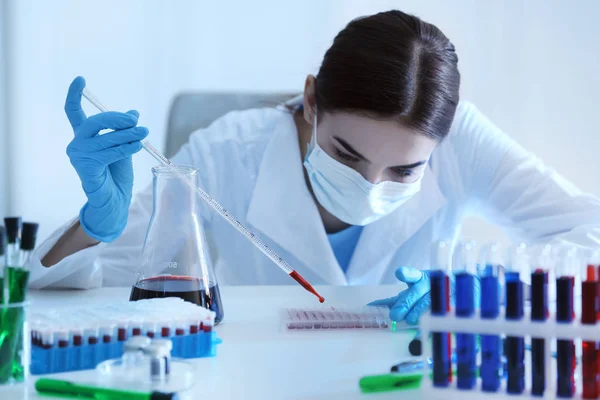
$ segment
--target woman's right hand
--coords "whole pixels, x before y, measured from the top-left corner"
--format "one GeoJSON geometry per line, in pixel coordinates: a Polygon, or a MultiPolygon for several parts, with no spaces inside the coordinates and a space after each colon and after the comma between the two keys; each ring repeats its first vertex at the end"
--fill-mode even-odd
{"type": "Polygon", "coordinates": [[[111,242],[121,235],[127,223],[128,211],[132,196],[133,176],[132,155],[142,148],[141,142],[148,134],[147,128],[137,126],[138,116],[137,111],[119,112],[104,112],[87,118],[81,107],[82,90],[85,86],[85,79],[78,77],[70,84],[65,106],[65,112],[74,131],[75,136],[67,148],[67,154],[81,181],[87,200],[80,212],[80,224],[87,235],[101,242],[111,242]],[[110,128],[114,131],[100,135],[99,131],[110,128]]]}

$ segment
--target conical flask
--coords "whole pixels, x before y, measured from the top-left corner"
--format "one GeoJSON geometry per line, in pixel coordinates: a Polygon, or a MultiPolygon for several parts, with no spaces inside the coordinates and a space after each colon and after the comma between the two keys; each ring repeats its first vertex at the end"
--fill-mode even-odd
{"type": "Polygon", "coordinates": [[[218,284],[209,253],[208,243],[202,226],[199,211],[200,202],[196,194],[197,186],[198,169],[181,166],[159,166],[153,168],[153,210],[146,235],[136,283],[132,289],[130,301],[160,297],[178,297],[205,307],[216,313],[216,324],[221,321],[224,314],[218,284]]]}

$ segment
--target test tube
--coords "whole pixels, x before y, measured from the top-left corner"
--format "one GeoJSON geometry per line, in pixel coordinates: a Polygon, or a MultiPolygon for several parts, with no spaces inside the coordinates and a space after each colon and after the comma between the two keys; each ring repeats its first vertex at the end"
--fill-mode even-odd
{"type": "MultiPolygon", "coordinates": [[[[545,246],[532,267],[531,278],[531,320],[542,323],[546,321],[549,315],[548,304],[548,270],[551,266],[551,246],[545,246]]],[[[533,396],[543,396],[546,387],[545,364],[545,339],[539,338],[532,338],[531,343],[531,362],[532,384],[531,392],[533,396]]],[[[543,329],[543,326],[539,328],[543,329]]]]}
{"type": "MultiPolygon", "coordinates": [[[[560,261],[556,269],[556,292],[558,301],[556,307],[556,318],[557,322],[570,324],[574,318],[574,278],[577,268],[576,250],[572,247],[560,261]]],[[[576,364],[574,340],[557,339],[557,397],[570,398],[575,394],[575,388],[574,371],[576,364]]]]}
{"type": "MultiPolygon", "coordinates": [[[[498,278],[500,266],[504,263],[499,243],[494,243],[483,247],[481,255],[481,261],[478,267],[478,274],[480,278],[480,315],[482,319],[494,319],[498,318],[500,309],[500,288],[498,278]]],[[[502,376],[502,343],[500,335],[481,335],[481,349],[482,353],[480,370],[481,382],[481,389],[485,392],[497,392],[500,386],[500,380],[502,376]]]]}
{"type": "Polygon", "coordinates": [[[46,325],[41,327],[40,331],[40,335],[41,347],[44,349],[50,349],[53,347],[54,343],[54,338],[53,329],[50,325],[46,325]]]}
{"type": "Polygon", "coordinates": [[[128,324],[128,327],[130,327],[131,331],[128,337],[139,336],[142,334],[142,326],[143,322],[141,318],[136,317],[131,319],[128,324]]]}
{"type": "Polygon", "coordinates": [[[90,322],[89,325],[84,328],[84,333],[85,341],[86,341],[88,345],[96,345],[98,342],[99,330],[97,326],[92,322],[90,322]]]}
{"type": "Polygon", "coordinates": [[[35,248],[36,241],[39,224],[35,223],[28,222],[24,222],[22,225],[21,239],[20,244],[19,265],[23,267],[27,266],[29,263],[35,248]]]}
{"type": "Polygon", "coordinates": [[[16,268],[20,266],[20,244],[22,225],[22,221],[21,217],[8,217],[4,219],[6,230],[7,245],[5,255],[5,266],[8,267],[16,268]]]}
{"type": "Polygon", "coordinates": [[[157,335],[157,325],[156,321],[152,320],[146,320],[143,325],[143,331],[147,337],[151,338],[152,339],[156,337],[157,335]]]}
{"type": "Polygon", "coordinates": [[[117,328],[117,341],[122,342],[126,341],[128,337],[127,333],[128,329],[128,324],[126,319],[122,317],[117,320],[116,330],[117,328]]]}
{"type": "MultiPolygon", "coordinates": [[[[583,271],[581,271],[582,289],[581,312],[581,323],[585,325],[596,325],[597,302],[598,300],[597,296],[598,278],[596,275],[596,268],[593,262],[583,264],[583,271]]],[[[598,347],[596,341],[582,341],[582,380],[583,386],[582,399],[594,399],[598,398],[598,382],[597,378],[598,372],[597,360],[598,354],[598,347]]]]}
{"type": "MultiPolygon", "coordinates": [[[[446,242],[442,241],[436,244],[433,249],[432,262],[432,268],[430,278],[431,314],[435,316],[444,316],[447,314],[449,305],[449,250],[446,242]]],[[[433,370],[433,384],[437,387],[448,387],[451,378],[451,345],[449,332],[432,332],[433,370]]]]}
{"type": "Polygon", "coordinates": [[[203,322],[203,331],[206,333],[208,333],[212,331],[213,327],[213,321],[210,317],[206,317],[204,321],[203,322]]]}
{"type": "Polygon", "coordinates": [[[186,335],[186,329],[189,333],[189,328],[187,325],[185,317],[180,315],[175,321],[175,335],[178,336],[182,336],[186,335]]]}
{"type": "MultiPolygon", "coordinates": [[[[453,270],[455,278],[456,295],[455,310],[456,316],[460,318],[473,318],[475,311],[475,295],[474,290],[476,269],[475,242],[465,242],[459,244],[456,248],[453,260],[453,270]]],[[[456,333],[456,340],[457,366],[457,387],[460,389],[473,389],[476,383],[477,375],[477,369],[476,358],[477,354],[476,343],[476,336],[472,334],[456,333]]]]}
{"type": "Polygon", "coordinates": [[[113,338],[115,335],[116,328],[116,324],[111,322],[105,322],[102,327],[100,331],[100,334],[102,338],[102,343],[109,343],[113,342],[113,338]]]}
{"type": "MultiPolygon", "coordinates": [[[[525,244],[520,244],[508,251],[508,261],[506,266],[505,279],[505,292],[506,314],[505,316],[507,320],[518,320],[522,319],[524,312],[523,284],[521,280],[521,272],[529,270],[529,263],[525,244]]],[[[504,347],[507,365],[507,392],[513,394],[519,394],[524,391],[525,383],[524,377],[525,373],[524,359],[525,353],[524,338],[515,336],[507,336],[504,343],[504,347]]]]}

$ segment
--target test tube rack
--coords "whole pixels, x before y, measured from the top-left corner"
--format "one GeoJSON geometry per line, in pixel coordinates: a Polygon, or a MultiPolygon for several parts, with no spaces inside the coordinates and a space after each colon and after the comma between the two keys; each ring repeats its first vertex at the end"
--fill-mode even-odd
{"type": "MultiPolygon", "coordinates": [[[[109,343],[84,344],[77,346],[44,348],[36,346],[31,346],[31,360],[30,371],[32,375],[92,369],[102,362],[122,356],[123,352],[124,340],[119,342],[109,343]]],[[[212,357],[216,356],[216,345],[222,342],[214,331],[208,332],[201,331],[197,333],[170,337],[161,339],[170,339],[173,344],[172,356],[179,358],[189,358],[212,357]]]]}
{"type": "Polygon", "coordinates": [[[124,342],[130,337],[143,336],[172,340],[172,357],[187,358],[211,357],[216,355],[216,347],[221,341],[214,330],[215,313],[203,307],[179,298],[155,298],[128,302],[120,302],[84,308],[78,307],[44,310],[29,316],[29,325],[31,332],[31,359],[30,370],[33,375],[90,369],[104,361],[120,357],[123,353],[124,342]]]}
{"type": "MultiPolygon", "coordinates": [[[[453,309],[444,316],[434,316],[428,313],[420,317],[420,328],[422,337],[427,338],[431,332],[444,332],[491,335],[506,335],[546,339],[545,354],[545,365],[546,389],[543,396],[533,397],[528,386],[521,394],[506,393],[505,380],[497,392],[482,392],[480,382],[471,390],[465,390],[456,388],[456,379],[452,380],[448,387],[443,388],[435,387],[430,379],[424,379],[421,386],[423,398],[435,400],[445,400],[460,396],[461,400],[478,400],[483,397],[493,399],[505,400],[526,399],[542,399],[547,400],[560,398],[556,395],[556,377],[551,348],[551,342],[557,339],[571,340],[600,341],[600,325],[584,325],[577,321],[569,323],[556,321],[554,315],[550,315],[546,321],[531,321],[530,315],[527,311],[521,320],[506,320],[503,312],[495,319],[482,319],[478,315],[471,318],[457,317],[453,309]]],[[[431,346],[423,346],[423,355],[425,359],[432,358],[432,351],[431,346]]],[[[582,399],[580,389],[571,399],[582,399]]],[[[430,370],[426,362],[424,376],[428,378],[430,370]]],[[[578,365],[576,372],[581,377],[581,365],[578,365]]],[[[531,372],[526,369],[526,374],[531,372]]]]}

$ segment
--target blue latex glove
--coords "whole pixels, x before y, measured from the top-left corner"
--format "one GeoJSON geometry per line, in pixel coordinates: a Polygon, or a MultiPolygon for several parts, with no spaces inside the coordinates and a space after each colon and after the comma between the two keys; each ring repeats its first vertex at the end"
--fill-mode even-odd
{"type": "MultiPolygon", "coordinates": [[[[375,306],[386,306],[390,308],[390,319],[397,321],[405,321],[410,325],[417,325],[420,316],[429,309],[431,304],[429,270],[422,271],[409,267],[401,267],[396,270],[395,274],[398,279],[408,285],[408,289],[401,292],[396,296],[385,299],[377,300],[368,304],[375,306]]],[[[480,281],[476,275],[474,285],[474,290],[475,308],[479,308],[480,292],[480,281]]],[[[455,280],[453,275],[450,275],[450,293],[451,305],[454,305],[455,299],[455,280]]]]}
{"type": "Polygon", "coordinates": [[[418,320],[420,315],[429,309],[431,302],[429,293],[430,289],[429,270],[423,271],[410,267],[400,267],[394,272],[398,280],[407,284],[408,288],[400,293],[396,296],[385,299],[377,300],[369,304],[375,306],[386,306],[390,308],[390,319],[397,321],[405,321],[410,325],[418,325],[418,320]]]}
{"type": "Polygon", "coordinates": [[[67,154],[81,181],[87,200],[80,212],[80,223],[85,232],[91,237],[102,242],[110,242],[120,236],[126,226],[129,206],[132,198],[133,176],[132,155],[142,148],[141,141],[149,134],[145,127],[137,127],[138,115],[137,111],[119,112],[104,112],[87,118],[81,107],[82,90],[85,86],[85,80],[78,76],[70,85],[66,100],[65,111],[74,132],[74,138],[67,148],[67,154]],[[99,131],[109,129],[114,131],[100,135],[99,131]]]}

